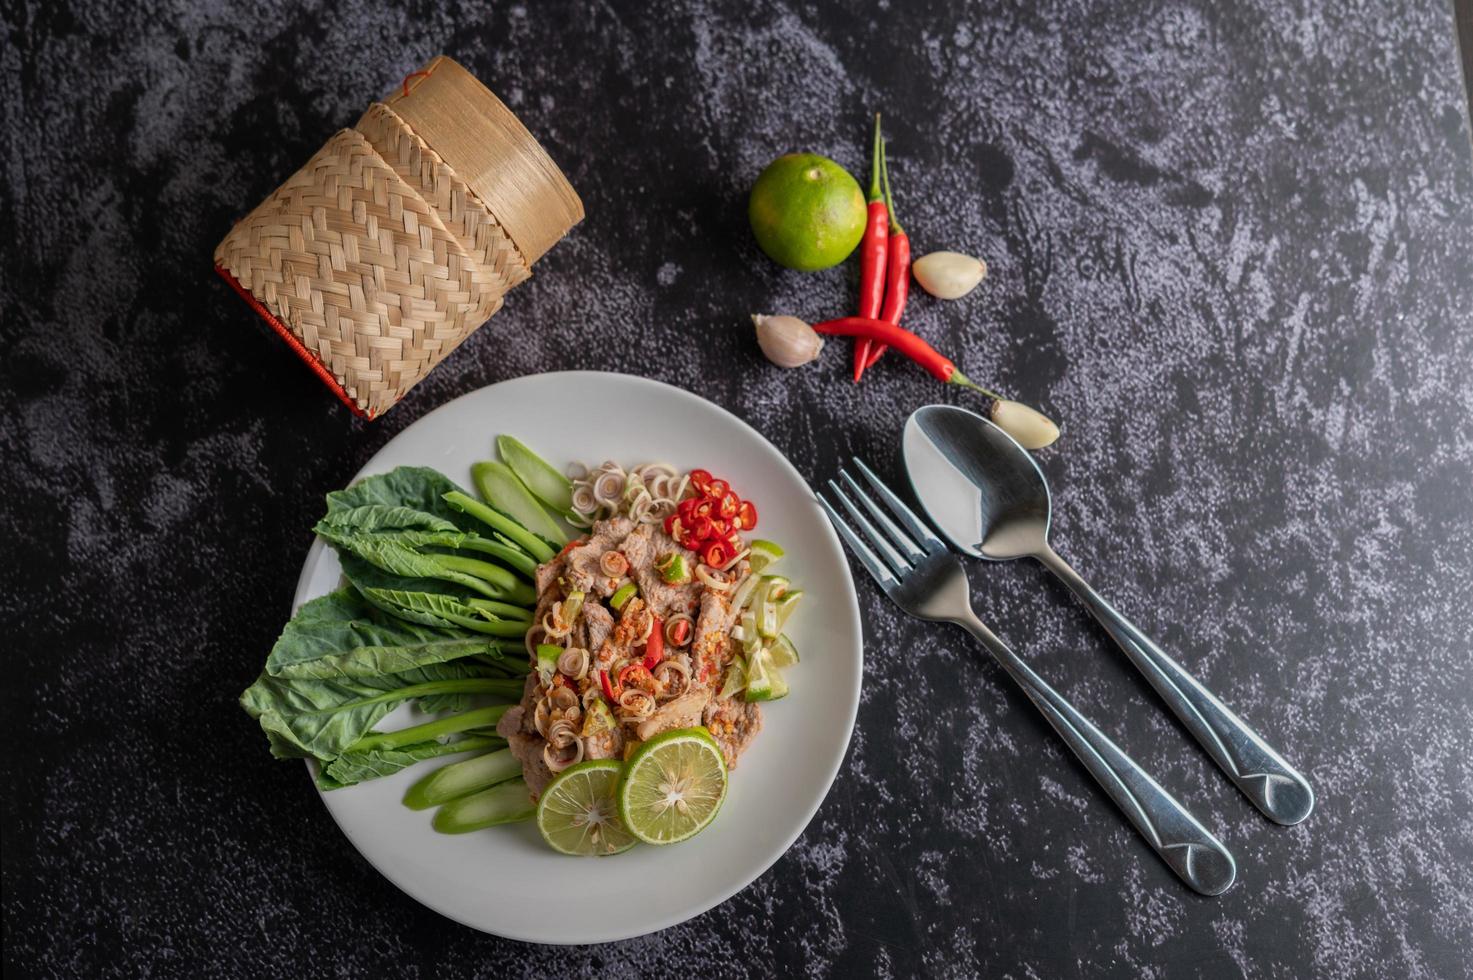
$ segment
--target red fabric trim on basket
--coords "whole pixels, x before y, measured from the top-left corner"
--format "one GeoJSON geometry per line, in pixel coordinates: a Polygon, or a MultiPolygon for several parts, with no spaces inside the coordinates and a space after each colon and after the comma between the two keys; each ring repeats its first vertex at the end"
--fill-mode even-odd
{"type": "Polygon", "coordinates": [[[254,295],[242,286],[234,276],[222,266],[216,265],[215,270],[246,302],[297,354],[307,365],[337,396],[355,415],[372,420],[375,416],[372,412],[363,410],[353,401],[337,379],[327,368],[277,317],[264,307],[254,295]]]}

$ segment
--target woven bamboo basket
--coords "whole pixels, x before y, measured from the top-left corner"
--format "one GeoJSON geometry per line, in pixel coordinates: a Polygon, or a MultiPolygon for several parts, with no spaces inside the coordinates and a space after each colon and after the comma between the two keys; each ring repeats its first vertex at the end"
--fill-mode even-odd
{"type": "Polygon", "coordinates": [[[458,63],[442,55],[408,78],[398,93],[370,106],[353,128],[339,131],[299,170],[233,228],[214,250],[217,270],[355,412],[372,419],[386,411],[500,307],[507,291],[530,276],[533,264],[584,215],[582,203],[562,173],[508,108],[458,63]]]}

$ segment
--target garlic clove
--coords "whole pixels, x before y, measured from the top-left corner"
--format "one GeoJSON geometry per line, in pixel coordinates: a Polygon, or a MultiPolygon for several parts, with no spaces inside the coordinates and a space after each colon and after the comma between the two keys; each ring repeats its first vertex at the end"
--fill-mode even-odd
{"type": "Polygon", "coordinates": [[[756,330],[758,343],[764,354],[772,363],[785,368],[794,368],[810,362],[818,357],[824,344],[823,338],[807,323],[795,317],[787,316],[753,315],[752,320],[756,330]]]}
{"type": "Polygon", "coordinates": [[[912,264],[912,272],[917,282],[930,294],[941,299],[957,299],[971,292],[987,274],[987,267],[981,260],[959,253],[947,251],[939,251],[926,254],[912,264]]]}
{"type": "Polygon", "coordinates": [[[991,412],[991,420],[1026,449],[1032,450],[1047,447],[1058,439],[1060,432],[1056,424],[1046,416],[1032,408],[1011,400],[1001,399],[994,402],[991,412]]]}

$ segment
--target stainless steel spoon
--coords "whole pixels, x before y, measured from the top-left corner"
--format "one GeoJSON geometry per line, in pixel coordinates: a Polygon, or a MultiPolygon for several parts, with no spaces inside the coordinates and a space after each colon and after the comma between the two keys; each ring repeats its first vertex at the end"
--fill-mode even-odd
{"type": "Polygon", "coordinates": [[[1027,556],[1038,559],[1081,600],[1216,763],[1264,814],[1280,824],[1292,825],[1306,818],[1314,806],[1314,794],[1307,781],[1253,730],[1091,588],[1047,543],[1052,501],[1045,477],[1029,453],[998,427],[975,413],[951,406],[932,405],[917,410],[907,421],[903,438],[904,461],[914,492],[933,522],[956,549],[971,556],[1000,561],[1027,556]]]}

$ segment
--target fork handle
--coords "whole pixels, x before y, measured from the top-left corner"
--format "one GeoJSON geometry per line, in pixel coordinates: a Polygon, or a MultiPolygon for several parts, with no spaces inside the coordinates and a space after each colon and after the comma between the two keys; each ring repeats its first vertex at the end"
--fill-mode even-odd
{"type": "Polygon", "coordinates": [[[973,614],[957,622],[970,632],[996,659],[1033,702],[1072,751],[1159,856],[1189,887],[1204,895],[1215,896],[1227,890],[1235,880],[1236,864],[1228,849],[1134,761],[1044,681],[973,614]]]}
{"type": "Polygon", "coordinates": [[[1036,557],[1080,599],[1213,760],[1261,812],[1279,824],[1292,825],[1306,819],[1314,805],[1314,793],[1306,780],[1250,727],[1091,588],[1058,554],[1047,548],[1036,557]]]}

